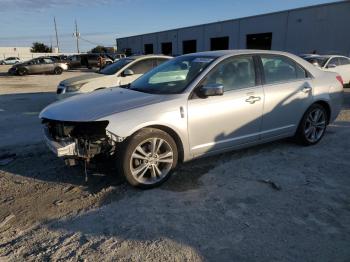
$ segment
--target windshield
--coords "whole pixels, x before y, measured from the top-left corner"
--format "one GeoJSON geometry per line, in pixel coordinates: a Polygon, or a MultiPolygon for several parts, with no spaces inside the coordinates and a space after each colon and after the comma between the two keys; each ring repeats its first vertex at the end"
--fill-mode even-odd
{"type": "Polygon", "coordinates": [[[330,57],[307,57],[309,58],[305,58],[305,60],[312,64],[317,66],[322,67],[325,65],[329,58],[330,57]]]}
{"type": "Polygon", "coordinates": [[[108,75],[112,75],[116,73],[125,66],[135,60],[128,58],[123,58],[125,59],[121,59],[116,62],[112,64],[107,66],[98,72],[101,74],[108,75]]]}
{"type": "Polygon", "coordinates": [[[162,94],[172,94],[181,93],[192,81],[196,77],[210,64],[217,58],[213,57],[193,56],[180,56],[182,57],[175,58],[159,66],[145,74],[135,81],[130,85],[130,89],[147,93],[162,94]]]}

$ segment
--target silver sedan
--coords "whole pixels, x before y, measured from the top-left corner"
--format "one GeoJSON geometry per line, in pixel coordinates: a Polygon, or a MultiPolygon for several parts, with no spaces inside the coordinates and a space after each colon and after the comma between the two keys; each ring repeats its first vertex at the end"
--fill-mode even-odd
{"type": "Polygon", "coordinates": [[[43,121],[46,143],[56,155],[65,159],[67,164],[73,165],[82,160],[87,164],[103,157],[112,160],[129,183],[135,186],[146,188],[157,186],[167,180],[178,163],[200,157],[246,147],[292,136],[301,144],[308,146],[317,144],[324,135],[328,124],[336,118],[341,108],[343,89],[341,77],[334,73],[321,71],[302,59],[289,53],[268,51],[228,50],[190,54],[178,57],[159,66],[147,73],[131,84],[117,88],[111,88],[72,98],[50,105],[41,112],[40,117],[43,121]]]}

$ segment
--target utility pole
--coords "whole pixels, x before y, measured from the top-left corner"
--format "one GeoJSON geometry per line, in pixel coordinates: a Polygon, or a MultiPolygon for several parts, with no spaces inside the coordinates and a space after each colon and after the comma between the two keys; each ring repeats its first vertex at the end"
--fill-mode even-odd
{"type": "Polygon", "coordinates": [[[59,44],[58,35],[56,21],[55,16],[54,19],[54,24],[55,28],[56,40],[56,45],[58,50],[58,54],[60,52],[59,49],[59,44]]]}
{"type": "Polygon", "coordinates": [[[80,53],[79,48],[79,41],[80,33],[78,31],[77,21],[75,19],[75,33],[72,35],[76,37],[76,41],[77,51],[78,55],[80,53]]]}

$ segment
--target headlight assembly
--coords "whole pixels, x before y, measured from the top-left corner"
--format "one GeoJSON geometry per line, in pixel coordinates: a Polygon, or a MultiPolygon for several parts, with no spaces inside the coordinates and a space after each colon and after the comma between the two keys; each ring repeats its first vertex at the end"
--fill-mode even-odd
{"type": "Polygon", "coordinates": [[[80,90],[80,88],[85,84],[77,84],[79,85],[66,86],[66,92],[75,92],[79,90],[80,90]]]}

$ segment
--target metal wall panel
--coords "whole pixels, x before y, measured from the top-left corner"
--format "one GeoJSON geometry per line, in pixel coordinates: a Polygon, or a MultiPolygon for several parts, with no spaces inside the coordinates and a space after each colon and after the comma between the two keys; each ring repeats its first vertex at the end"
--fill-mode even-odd
{"type": "Polygon", "coordinates": [[[246,48],[246,35],[249,34],[267,33],[272,32],[272,50],[285,50],[286,42],[286,31],[287,25],[288,13],[278,13],[270,15],[267,15],[249,18],[245,18],[240,20],[239,48],[244,49],[246,48]]]}
{"type": "Polygon", "coordinates": [[[173,42],[173,54],[182,54],[182,41],[187,40],[197,40],[197,51],[205,51],[210,50],[210,39],[216,37],[223,37],[227,36],[230,38],[229,49],[246,48],[246,35],[250,34],[265,33],[272,32],[272,49],[277,50],[288,51],[296,54],[309,53],[315,51],[321,54],[332,53],[336,53],[350,56],[350,36],[349,32],[350,24],[350,1],[345,1],[309,7],[263,15],[208,24],[143,35],[117,39],[119,51],[123,48],[132,48],[132,52],[142,53],[144,44],[153,43],[155,53],[161,53],[161,42],[173,42]]]}

